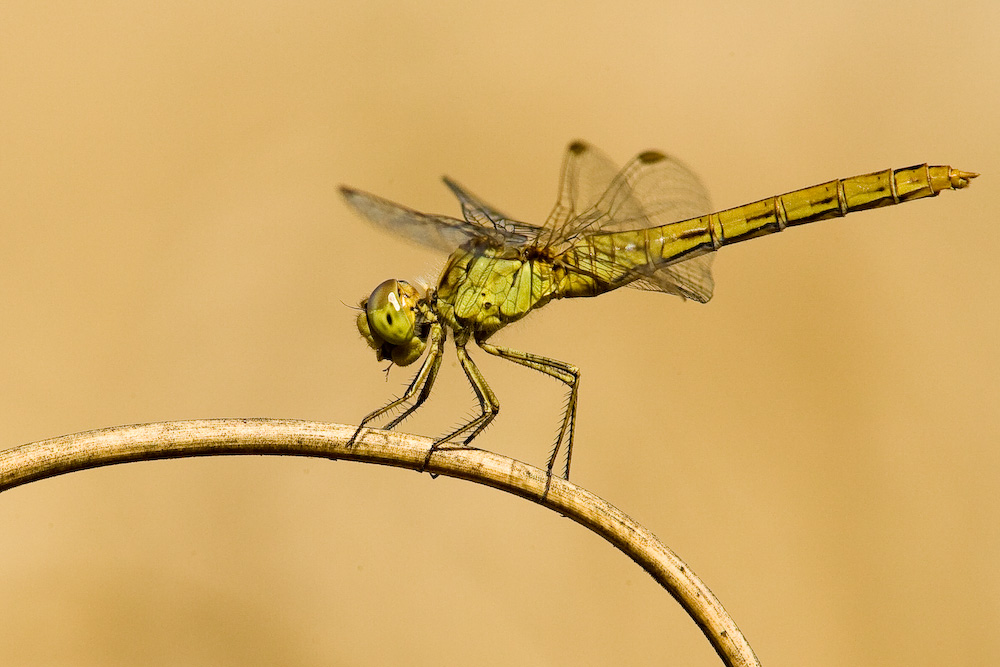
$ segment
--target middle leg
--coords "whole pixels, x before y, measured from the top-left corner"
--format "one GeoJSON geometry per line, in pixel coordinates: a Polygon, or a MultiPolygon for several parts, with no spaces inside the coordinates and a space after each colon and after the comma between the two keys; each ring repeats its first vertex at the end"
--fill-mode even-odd
{"type": "Polygon", "coordinates": [[[499,402],[480,371],[468,354],[465,345],[456,344],[456,352],[460,363],[476,395],[481,411],[480,415],[443,437],[436,441],[429,450],[425,460],[424,467],[428,464],[433,453],[438,447],[463,435],[469,433],[461,443],[466,446],[489,425],[499,412],[500,406],[499,402]]]}

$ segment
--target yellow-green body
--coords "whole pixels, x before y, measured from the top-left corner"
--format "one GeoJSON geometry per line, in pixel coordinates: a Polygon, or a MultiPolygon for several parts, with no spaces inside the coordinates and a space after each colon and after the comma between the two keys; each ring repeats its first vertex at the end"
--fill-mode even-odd
{"type": "Polygon", "coordinates": [[[497,330],[558,298],[593,296],[621,287],[635,279],[638,267],[652,270],[717,250],[723,246],[783,230],[787,227],[840,216],[854,212],[936,195],[940,190],[966,187],[970,175],[947,167],[925,165],[889,170],[833,181],[691,219],[638,230],[584,234],[558,253],[547,247],[478,247],[476,240],[451,254],[437,286],[437,309],[452,331],[473,333],[478,340],[485,340],[497,330]]]}
{"type": "Polygon", "coordinates": [[[565,476],[569,474],[580,374],[576,367],[562,361],[496,346],[487,341],[495,332],[554,299],[593,296],[628,285],[707,303],[712,296],[711,254],[723,246],[807,223],[935,195],[943,190],[965,188],[976,174],[927,164],[836,180],[710,214],[707,195],[698,178],[680,162],[654,151],[639,154],[619,172],[594,148],[576,141],[566,151],[557,203],[543,226],[511,220],[448,179],[444,180],[461,202],[465,220],[421,213],[363,192],[342,188],[345,198],[359,213],[380,226],[451,253],[436,285],[423,293],[404,281],[386,280],[361,304],[357,327],[378,357],[406,366],[424,356],[422,366],[404,395],[363,418],[355,437],[373,420],[401,407],[405,409],[385,426],[392,429],[427,399],[439,369],[448,332],[454,336],[458,358],[480,403],[481,414],[439,440],[438,444],[462,437],[467,444],[489,424],[499,411],[499,402],[465,349],[471,340],[488,353],[534,369],[562,381],[569,389],[566,411],[547,468],[551,472],[562,443],[566,444],[565,476]]]}
{"type": "Polygon", "coordinates": [[[479,340],[484,340],[504,326],[547,304],[552,298],[562,296],[560,289],[565,282],[565,272],[559,270],[549,258],[526,258],[515,248],[491,248],[478,252],[464,248],[450,255],[437,289],[437,310],[447,325],[460,336],[461,332],[474,333],[479,340]]]}

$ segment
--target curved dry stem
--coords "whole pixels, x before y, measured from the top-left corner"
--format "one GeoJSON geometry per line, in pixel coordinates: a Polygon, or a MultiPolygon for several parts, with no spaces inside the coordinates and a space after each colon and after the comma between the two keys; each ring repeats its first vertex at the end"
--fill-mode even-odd
{"type": "Polygon", "coordinates": [[[352,426],[293,420],[261,419],[218,419],[152,423],[105,428],[36,442],[0,452],[0,491],[65,473],[124,462],[215,455],[289,455],[350,460],[414,469],[476,482],[512,493],[553,509],[602,536],[639,564],[683,606],[707,637],[725,663],[731,666],[760,665],[747,641],[708,587],[670,550],[651,533],[609,503],[562,478],[552,478],[546,495],[547,475],[542,470],[491,452],[465,447],[438,447],[424,469],[425,459],[433,441],[419,436],[371,430],[351,447],[346,446],[356,427],[352,426]]]}

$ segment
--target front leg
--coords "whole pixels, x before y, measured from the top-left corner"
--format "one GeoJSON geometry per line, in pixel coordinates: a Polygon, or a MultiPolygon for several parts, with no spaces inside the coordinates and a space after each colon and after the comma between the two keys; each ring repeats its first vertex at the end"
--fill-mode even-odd
{"type": "Polygon", "coordinates": [[[347,444],[348,448],[353,446],[360,434],[370,422],[381,417],[402,405],[416,396],[416,400],[399,415],[386,425],[385,429],[392,429],[408,417],[425,402],[431,391],[440,368],[443,354],[445,338],[444,332],[440,324],[435,323],[431,327],[429,336],[430,350],[421,367],[403,395],[384,406],[366,415],[347,444]]]}

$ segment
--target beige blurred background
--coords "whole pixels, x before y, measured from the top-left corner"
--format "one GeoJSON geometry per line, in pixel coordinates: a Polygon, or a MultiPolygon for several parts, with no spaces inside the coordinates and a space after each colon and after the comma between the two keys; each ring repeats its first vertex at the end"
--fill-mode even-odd
{"type": "MultiPolygon", "coordinates": [[[[350,214],[334,189],[344,182],[428,211],[457,214],[457,205],[438,179],[445,172],[517,218],[537,221],[549,211],[565,142],[586,138],[620,161],[655,147],[679,155],[702,176],[720,209],[838,177],[929,161],[984,173],[970,190],[822,223],[724,250],[716,260],[717,297],[705,306],[632,290],[551,305],[497,338],[506,345],[571,361],[584,369],[573,477],[652,529],[699,573],[731,612],[765,665],[983,665],[1000,661],[1000,433],[997,182],[1000,177],[1000,5],[992,1],[906,3],[628,3],[136,2],[38,3],[14,0],[0,12],[0,448],[116,423],[252,415],[354,423],[409,380],[408,368],[384,375],[354,329],[351,305],[386,277],[433,278],[444,257],[381,234],[350,214]]],[[[645,573],[593,534],[532,504],[469,483],[365,465],[286,458],[223,458],[124,465],[47,480],[0,494],[0,641],[4,665],[565,665],[720,664],[699,630],[645,573]]],[[[479,445],[537,464],[545,462],[564,396],[551,379],[476,354],[504,406],[479,445]]],[[[450,349],[438,390],[408,430],[437,436],[474,410],[474,400],[450,349]]]]}

